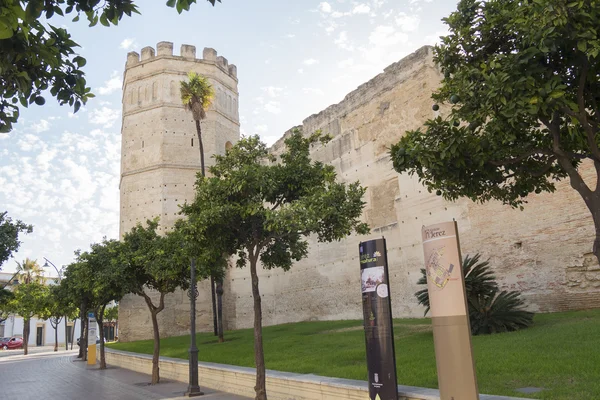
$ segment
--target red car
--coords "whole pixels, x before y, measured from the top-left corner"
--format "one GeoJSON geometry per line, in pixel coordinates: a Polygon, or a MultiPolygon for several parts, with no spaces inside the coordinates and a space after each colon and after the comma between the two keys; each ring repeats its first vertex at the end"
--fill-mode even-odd
{"type": "Polygon", "coordinates": [[[23,339],[19,337],[12,337],[10,338],[2,338],[0,345],[3,350],[14,349],[18,349],[23,348],[23,339]]]}

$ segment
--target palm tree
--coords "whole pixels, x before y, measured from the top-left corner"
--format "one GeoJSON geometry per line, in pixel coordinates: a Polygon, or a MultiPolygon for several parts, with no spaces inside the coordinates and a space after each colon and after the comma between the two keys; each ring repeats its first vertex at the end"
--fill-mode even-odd
{"type": "MultiPolygon", "coordinates": [[[[21,263],[17,262],[17,277],[20,284],[43,283],[43,268],[36,262],[38,261],[27,258],[21,263]]],[[[30,331],[30,318],[24,316],[23,339],[24,354],[28,355],[28,342],[30,331]]]]}
{"type": "Polygon", "coordinates": [[[201,160],[201,168],[202,176],[205,176],[205,168],[203,146],[201,127],[200,121],[206,118],[206,109],[211,105],[214,95],[214,91],[207,78],[191,71],[188,75],[189,82],[184,81],[180,82],[180,91],[182,103],[192,114],[195,121],[199,144],[201,160]]]}
{"type": "MultiPolygon", "coordinates": [[[[182,103],[192,114],[195,121],[198,138],[201,163],[201,170],[202,176],[205,176],[205,167],[203,145],[201,127],[201,120],[206,119],[206,109],[212,104],[212,100],[214,96],[214,90],[207,78],[194,72],[188,73],[188,82],[184,81],[180,81],[180,92],[182,103]]],[[[219,342],[223,341],[222,317],[221,297],[223,292],[222,287],[222,279],[217,279],[217,295],[219,299],[218,304],[220,305],[216,311],[215,294],[215,277],[211,275],[211,292],[215,335],[219,335],[219,342]]]]}
{"type": "Polygon", "coordinates": [[[28,284],[33,282],[42,283],[43,279],[43,271],[42,267],[38,264],[37,260],[32,260],[27,258],[21,263],[17,262],[17,276],[20,284],[28,284]]]}

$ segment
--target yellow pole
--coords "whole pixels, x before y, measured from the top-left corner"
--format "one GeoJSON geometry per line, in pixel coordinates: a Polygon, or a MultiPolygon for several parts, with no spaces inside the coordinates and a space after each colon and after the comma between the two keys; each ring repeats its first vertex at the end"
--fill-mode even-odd
{"type": "Polygon", "coordinates": [[[88,318],[89,321],[88,326],[88,340],[87,365],[96,365],[96,345],[97,325],[96,320],[93,313],[89,313],[88,318]]]}

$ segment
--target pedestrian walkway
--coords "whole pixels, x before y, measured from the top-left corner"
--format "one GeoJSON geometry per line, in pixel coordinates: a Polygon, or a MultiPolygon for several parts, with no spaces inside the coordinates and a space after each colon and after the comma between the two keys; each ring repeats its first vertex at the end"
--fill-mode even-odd
{"type": "MultiPolygon", "coordinates": [[[[87,366],[85,362],[76,358],[77,351],[68,351],[64,351],[56,353],[52,352],[27,355],[17,355],[0,358],[0,376],[3,382],[0,391],[0,399],[12,400],[65,399],[107,400],[184,399],[184,395],[187,385],[180,382],[163,380],[159,385],[149,385],[150,376],[111,366],[105,370],[99,370],[97,366],[87,366]]],[[[200,387],[205,394],[201,399],[220,400],[243,400],[248,398],[220,392],[200,387]]]]}
{"type": "MultiPolygon", "coordinates": [[[[28,354],[36,354],[40,353],[53,352],[54,348],[54,345],[48,346],[34,346],[30,345],[28,349],[28,354]]],[[[10,357],[18,355],[23,355],[24,351],[23,349],[14,349],[12,350],[0,350],[0,358],[5,357],[10,357]]],[[[58,346],[58,352],[62,352],[62,354],[67,354],[63,344],[63,346],[58,346]]],[[[73,349],[79,349],[76,345],[73,349]]]]}

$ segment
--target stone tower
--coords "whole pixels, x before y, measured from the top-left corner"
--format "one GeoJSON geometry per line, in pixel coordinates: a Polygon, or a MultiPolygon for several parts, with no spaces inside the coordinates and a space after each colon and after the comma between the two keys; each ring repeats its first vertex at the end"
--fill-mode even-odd
{"type": "MultiPolygon", "coordinates": [[[[239,139],[239,124],[237,78],[237,68],[211,48],[204,49],[202,58],[196,58],[196,47],[182,44],[179,57],[173,54],[173,44],[169,42],[159,42],[156,49],[149,47],[142,48],[141,56],[136,52],[128,53],[124,75],[122,105],[122,133],[120,195],[120,233],[121,237],[138,223],[160,216],[160,231],[169,231],[179,216],[179,205],[193,200],[196,173],[200,170],[200,157],[196,129],[191,113],[183,107],[180,98],[180,81],[187,79],[187,73],[192,71],[207,77],[214,88],[215,97],[206,117],[202,122],[202,134],[206,167],[213,164],[212,155],[224,154],[225,150],[239,139]]],[[[150,315],[142,298],[138,296],[127,296],[120,304],[119,317],[120,339],[125,341],[152,338],[150,315]]],[[[189,330],[189,300],[184,292],[179,291],[165,297],[165,310],[159,314],[161,335],[168,336],[186,334],[189,330]]],[[[210,286],[200,284],[197,305],[197,330],[212,330],[212,309],[210,299],[210,286]]]]}

